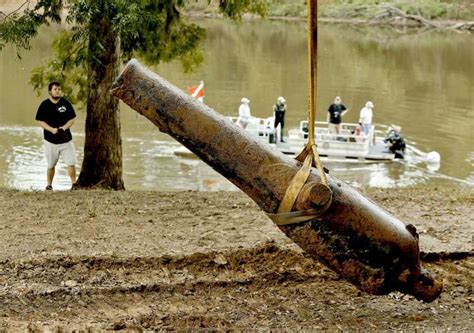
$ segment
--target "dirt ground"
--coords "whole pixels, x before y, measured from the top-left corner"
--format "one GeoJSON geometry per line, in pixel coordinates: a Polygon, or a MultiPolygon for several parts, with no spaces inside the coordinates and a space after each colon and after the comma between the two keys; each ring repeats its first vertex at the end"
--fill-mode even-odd
{"type": "Polygon", "coordinates": [[[278,230],[253,202],[242,193],[226,192],[215,193],[187,192],[178,193],[81,191],[29,192],[0,189],[0,331],[84,331],[115,330],[140,331],[149,330],[198,331],[221,330],[319,330],[474,331],[473,312],[474,308],[473,243],[474,190],[454,188],[414,188],[394,190],[371,189],[364,193],[403,221],[415,224],[418,228],[425,266],[444,281],[445,287],[440,298],[429,305],[397,292],[386,296],[372,296],[362,293],[320,264],[308,257],[278,230]]]}

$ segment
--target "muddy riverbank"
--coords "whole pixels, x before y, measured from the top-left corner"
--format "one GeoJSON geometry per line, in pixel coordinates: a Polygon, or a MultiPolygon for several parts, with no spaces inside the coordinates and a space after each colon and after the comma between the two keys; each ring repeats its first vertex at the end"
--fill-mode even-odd
{"type": "Polygon", "coordinates": [[[418,227],[425,265],[444,281],[445,289],[440,298],[431,304],[425,304],[398,293],[377,297],[364,294],[304,254],[273,225],[251,200],[241,193],[227,192],[212,193],[192,192],[121,192],[87,191],[24,192],[4,189],[0,190],[0,330],[85,330],[216,329],[280,329],[291,331],[302,329],[359,330],[437,330],[472,331],[474,268],[472,237],[473,233],[474,193],[471,189],[449,188],[412,188],[397,190],[370,189],[366,194],[406,223],[413,223],[418,227]]]}

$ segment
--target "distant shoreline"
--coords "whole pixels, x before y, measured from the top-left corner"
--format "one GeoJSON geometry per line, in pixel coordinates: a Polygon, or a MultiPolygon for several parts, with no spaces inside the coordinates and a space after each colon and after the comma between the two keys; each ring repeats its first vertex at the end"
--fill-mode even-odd
{"type": "MultiPolygon", "coordinates": [[[[421,26],[413,22],[401,19],[388,22],[373,22],[369,20],[358,18],[343,18],[319,17],[317,22],[324,23],[330,23],[363,26],[376,26],[405,27],[412,29],[422,29],[427,27],[421,26]]],[[[278,21],[301,22],[305,22],[307,18],[294,16],[268,16],[264,18],[254,14],[244,14],[242,17],[243,20],[273,20],[278,21]]],[[[474,27],[474,21],[443,19],[437,19],[430,21],[438,26],[439,29],[445,29],[455,31],[455,29],[450,29],[450,27],[460,25],[470,25],[474,27]]],[[[223,18],[223,15],[214,12],[208,13],[201,11],[189,11],[185,13],[186,17],[195,18],[223,18]]],[[[471,32],[474,32],[474,28],[471,28],[471,32]]],[[[469,33],[469,30],[465,31],[469,33]]]]}
{"type": "MultiPolygon", "coordinates": [[[[367,19],[359,17],[334,17],[326,16],[317,18],[320,23],[330,23],[363,26],[379,26],[402,27],[424,29],[428,28],[430,29],[474,33],[474,20],[463,20],[436,18],[429,20],[420,16],[420,20],[416,21],[416,16],[410,15],[410,19],[399,17],[395,17],[388,20],[379,20],[367,19]]],[[[263,18],[261,16],[253,14],[245,14],[241,16],[243,20],[252,20],[256,19],[290,21],[305,21],[306,17],[288,15],[284,16],[270,15],[263,18]]],[[[222,18],[223,15],[214,10],[207,11],[200,9],[192,9],[184,10],[185,17],[200,18],[222,18]]],[[[8,14],[18,9],[25,1],[16,1],[0,0],[0,12],[4,14],[8,14]]],[[[35,0],[31,2],[30,7],[35,4],[35,0]]]]}

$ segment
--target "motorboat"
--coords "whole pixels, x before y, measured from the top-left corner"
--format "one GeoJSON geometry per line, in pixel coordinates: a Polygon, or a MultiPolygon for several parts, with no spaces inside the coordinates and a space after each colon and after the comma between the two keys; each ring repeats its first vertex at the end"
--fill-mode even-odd
{"type": "MultiPolygon", "coordinates": [[[[331,132],[326,122],[315,122],[315,141],[317,145],[319,154],[322,160],[365,163],[376,162],[389,162],[395,160],[395,154],[389,150],[383,139],[384,139],[382,131],[375,129],[375,126],[371,126],[368,136],[357,131],[358,124],[352,123],[341,123],[341,132],[338,134],[331,132]]],[[[304,147],[308,140],[309,125],[307,120],[301,121],[298,128],[288,130],[288,137],[281,138],[279,134],[280,130],[273,127],[274,121],[274,117],[264,118],[260,118],[252,117],[245,129],[249,133],[256,138],[274,147],[283,153],[291,155],[297,155],[304,147]]],[[[194,154],[183,146],[175,150],[175,155],[186,157],[190,157],[194,154]]],[[[235,123],[237,119],[236,117],[228,117],[229,120],[235,123]]]]}
{"type": "MultiPolygon", "coordinates": [[[[355,162],[363,162],[361,163],[391,161],[396,159],[395,153],[391,152],[384,141],[384,137],[382,131],[376,129],[374,125],[371,126],[367,135],[359,130],[359,124],[351,123],[341,123],[341,132],[337,134],[329,129],[326,122],[315,122],[315,141],[317,145],[319,154],[322,159],[326,159],[334,161],[355,162]]],[[[287,142],[282,142],[281,144],[287,143],[291,151],[298,152],[303,148],[308,140],[308,121],[301,121],[298,129],[290,129],[287,142]]]]}

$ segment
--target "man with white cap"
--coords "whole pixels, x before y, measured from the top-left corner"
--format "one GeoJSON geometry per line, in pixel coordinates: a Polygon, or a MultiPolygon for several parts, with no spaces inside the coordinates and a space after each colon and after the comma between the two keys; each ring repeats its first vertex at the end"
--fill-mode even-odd
{"type": "Polygon", "coordinates": [[[285,119],[286,105],[286,101],[284,97],[281,96],[277,98],[277,103],[273,105],[275,106],[273,108],[275,120],[274,123],[275,130],[280,123],[280,141],[285,143],[284,138],[284,127],[285,119]]]}
{"type": "Polygon", "coordinates": [[[241,100],[241,104],[239,108],[239,116],[236,123],[239,126],[244,129],[246,128],[248,123],[249,123],[251,117],[250,108],[249,106],[250,100],[245,97],[244,96],[241,100]]]}
{"type": "Polygon", "coordinates": [[[359,122],[362,124],[364,134],[367,135],[369,134],[370,128],[372,124],[372,120],[373,114],[372,110],[374,106],[374,104],[370,101],[368,101],[365,105],[365,107],[361,109],[360,114],[359,122]]]}
{"type": "Polygon", "coordinates": [[[329,106],[328,111],[327,117],[328,127],[331,132],[336,132],[336,134],[339,134],[341,130],[341,126],[342,118],[349,110],[348,109],[342,102],[340,97],[338,96],[337,95],[333,103],[329,106]]]}

